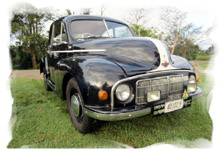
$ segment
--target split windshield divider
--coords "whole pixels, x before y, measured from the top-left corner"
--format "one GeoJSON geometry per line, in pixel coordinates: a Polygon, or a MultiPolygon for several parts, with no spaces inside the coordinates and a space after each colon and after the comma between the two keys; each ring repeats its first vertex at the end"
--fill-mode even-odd
{"type": "Polygon", "coordinates": [[[104,24],[107,31],[107,33],[110,38],[112,38],[112,37],[109,32],[109,30],[106,23],[105,19],[103,19],[104,24]]]}

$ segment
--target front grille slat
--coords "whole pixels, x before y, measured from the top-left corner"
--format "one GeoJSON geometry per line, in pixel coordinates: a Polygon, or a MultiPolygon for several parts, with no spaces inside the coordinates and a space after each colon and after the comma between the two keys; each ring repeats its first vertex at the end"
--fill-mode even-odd
{"type": "Polygon", "coordinates": [[[178,94],[184,93],[183,92],[183,90],[184,84],[188,84],[188,79],[189,81],[188,75],[175,75],[173,76],[169,76],[157,78],[150,79],[146,79],[137,81],[136,86],[136,103],[139,104],[146,104],[147,102],[145,94],[150,91],[154,91],[158,90],[161,91],[161,99],[167,99],[169,95],[178,94]]]}

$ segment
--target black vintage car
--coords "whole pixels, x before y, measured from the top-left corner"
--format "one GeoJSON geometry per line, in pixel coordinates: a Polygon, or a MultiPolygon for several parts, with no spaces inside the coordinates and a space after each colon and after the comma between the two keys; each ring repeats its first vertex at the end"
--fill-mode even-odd
{"type": "Polygon", "coordinates": [[[190,106],[193,100],[200,96],[202,90],[197,85],[197,79],[192,65],[184,58],[170,54],[168,48],[161,41],[151,38],[144,37],[140,38],[136,37],[128,25],[120,21],[113,19],[104,17],[84,15],[78,16],[70,16],[64,17],[52,23],[50,29],[48,50],[46,56],[42,58],[40,66],[40,73],[44,74],[45,87],[47,91],[53,90],[62,98],[67,101],[68,110],[74,127],[81,133],[87,133],[91,131],[95,119],[105,121],[110,121],[123,120],[142,116],[150,114],[157,115],[167,113],[190,106]]]}

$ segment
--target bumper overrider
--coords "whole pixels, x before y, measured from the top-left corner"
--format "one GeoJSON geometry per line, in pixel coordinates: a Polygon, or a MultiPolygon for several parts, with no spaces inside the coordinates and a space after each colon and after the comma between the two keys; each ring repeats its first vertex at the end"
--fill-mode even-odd
{"type": "MultiPolygon", "coordinates": [[[[153,112],[153,108],[152,106],[148,106],[148,107],[130,110],[128,110],[125,112],[116,112],[112,111],[100,112],[96,110],[97,111],[92,110],[89,108],[84,107],[83,110],[84,114],[85,114],[90,117],[96,119],[104,121],[111,121],[124,120],[139,117],[154,113],[153,112]]],[[[203,92],[201,88],[199,87],[197,87],[197,91],[193,93],[190,93],[188,98],[183,100],[185,101],[190,100],[192,101],[197,99],[201,97],[203,92]]],[[[185,105],[184,106],[185,108],[185,105]]]]}

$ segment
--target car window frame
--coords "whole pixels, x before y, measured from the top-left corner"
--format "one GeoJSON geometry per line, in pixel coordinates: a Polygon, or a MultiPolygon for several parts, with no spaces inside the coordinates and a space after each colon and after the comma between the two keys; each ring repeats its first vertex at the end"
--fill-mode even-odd
{"type": "MultiPolygon", "coordinates": [[[[119,22],[109,20],[105,20],[108,30],[110,30],[108,27],[107,21],[108,22],[110,22],[119,24],[123,25],[127,27],[127,30],[129,30],[131,34],[131,37],[134,37],[135,36],[132,30],[127,24],[119,22]]],[[[117,28],[110,28],[113,29],[113,36],[116,36],[116,32],[115,29],[117,28]]],[[[120,37],[123,38],[125,37],[120,37]]]]}
{"type": "MultiPolygon", "coordinates": [[[[75,21],[77,21],[81,20],[79,21],[84,20],[96,20],[94,21],[98,20],[96,21],[101,21],[105,22],[104,25],[107,26],[105,25],[107,21],[110,22],[121,24],[127,27],[130,32],[133,38],[134,36],[135,38],[135,35],[133,31],[128,25],[124,23],[111,20],[105,19],[75,19],[71,21],[70,20],[69,27],[70,25],[69,29],[70,28],[69,30],[71,31],[69,31],[72,35],[73,30],[72,32],[71,25],[71,23],[75,21]]],[[[71,39],[75,42],[78,42],[76,38],[75,38],[71,35],[70,34],[71,39]]],[[[113,38],[111,35],[110,38],[113,38]]]]}
{"type": "Polygon", "coordinates": [[[53,46],[58,46],[64,44],[68,44],[68,38],[67,31],[65,27],[65,25],[62,21],[58,21],[56,22],[55,22],[52,24],[50,36],[50,44],[48,45],[53,46]],[[61,35],[58,43],[54,43],[53,41],[55,28],[55,24],[58,24],[56,23],[60,23],[60,35],[61,35]],[[63,30],[65,31],[66,40],[64,41],[62,40],[63,36],[62,38],[63,30]]]}

